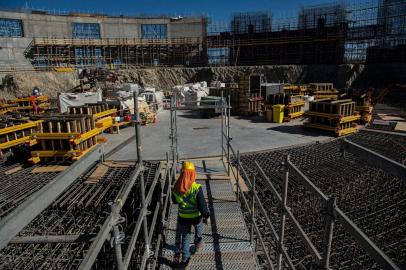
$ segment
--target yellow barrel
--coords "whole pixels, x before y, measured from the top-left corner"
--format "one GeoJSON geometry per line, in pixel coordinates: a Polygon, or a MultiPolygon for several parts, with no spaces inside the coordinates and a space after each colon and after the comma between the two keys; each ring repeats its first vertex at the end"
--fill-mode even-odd
{"type": "Polygon", "coordinates": [[[273,112],[273,122],[277,123],[281,123],[283,122],[284,114],[284,109],[285,105],[274,105],[272,106],[273,112]]]}

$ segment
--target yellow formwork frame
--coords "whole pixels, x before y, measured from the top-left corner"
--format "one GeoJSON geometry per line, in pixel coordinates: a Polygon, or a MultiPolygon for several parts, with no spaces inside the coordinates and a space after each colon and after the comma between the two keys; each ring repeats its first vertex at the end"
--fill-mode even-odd
{"type": "Polygon", "coordinates": [[[372,112],[373,108],[372,106],[355,106],[355,111],[364,111],[369,113],[372,112]]]}
{"type": "MultiPolygon", "coordinates": [[[[33,106],[17,106],[16,108],[17,112],[19,110],[33,110],[33,106]]],[[[37,107],[41,109],[45,109],[50,107],[52,105],[49,103],[40,103],[42,104],[38,104],[37,107]]]]}
{"type": "MultiPolygon", "coordinates": [[[[15,102],[28,102],[30,101],[30,97],[27,97],[23,98],[18,98],[12,101],[15,102]]],[[[36,101],[48,101],[49,99],[49,97],[47,96],[38,96],[40,97],[36,97],[35,100],[36,101]]]]}
{"type": "Polygon", "coordinates": [[[32,135],[33,138],[46,140],[47,139],[69,139],[71,143],[78,144],[92,137],[96,136],[101,133],[100,132],[99,128],[95,128],[83,134],[79,133],[39,133],[32,135]]]}
{"type": "Polygon", "coordinates": [[[297,112],[289,114],[289,117],[292,119],[300,117],[304,115],[304,111],[301,111],[297,112]]]}
{"type": "Polygon", "coordinates": [[[99,128],[100,132],[102,132],[107,129],[112,127],[114,123],[113,124],[113,119],[110,115],[109,117],[107,117],[100,119],[96,122],[96,127],[99,128]]]}
{"type": "Polygon", "coordinates": [[[0,129],[0,135],[5,135],[10,133],[19,131],[30,128],[36,127],[39,123],[43,122],[43,120],[37,120],[39,121],[35,121],[13,126],[0,129]]]}
{"type": "Polygon", "coordinates": [[[354,133],[358,131],[359,130],[355,127],[352,127],[340,130],[335,127],[332,127],[318,124],[308,123],[304,123],[304,126],[310,128],[318,129],[328,131],[333,132],[338,136],[342,136],[354,133]]]}
{"type": "Polygon", "coordinates": [[[6,149],[22,144],[23,144],[31,140],[30,136],[26,136],[24,137],[7,142],[3,143],[0,144],[0,151],[6,149]]]}
{"type": "Polygon", "coordinates": [[[106,116],[110,116],[118,111],[116,110],[118,109],[110,109],[99,113],[97,113],[93,115],[94,119],[98,119],[106,116]]]}
{"type": "Polygon", "coordinates": [[[359,115],[354,115],[343,117],[340,118],[340,115],[335,114],[331,114],[318,112],[306,112],[306,116],[313,116],[325,118],[332,119],[338,119],[340,124],[358,120],[362,117],[359,115]]]}
{"type": "Polygon", "coordinates": [[[98,144],[96,144],[85,150],[66,150],[62,151],[54,150],[49,151],[45,150],[33,151],[31,153],[32,157],[28,160],[33,163],[37,163],[39,162],[41,158],[52,157],[56,157],[71,158],[75,161],[80,159],[81,158],[92,149],[98,144]]]}

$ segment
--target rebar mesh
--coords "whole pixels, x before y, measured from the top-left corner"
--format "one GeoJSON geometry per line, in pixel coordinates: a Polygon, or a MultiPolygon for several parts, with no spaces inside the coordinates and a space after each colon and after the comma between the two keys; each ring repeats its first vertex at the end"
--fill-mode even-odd
{"type": "MultiPolygon", "coordinates": [[[[337,205],[360,229],[402,269],[406,264],[406,257],[405,253],[406,243],[404,236],[406,232],[406,186],[404,180],[397,178],[389,172],[368,165],[356,156],[347,153],[344,159],[340,151],[340,139],[325,143],[319,143],[279,150],[243,155],[241,160],[243,165],[252,174],[257,175],[257,187],[258,195],[267,211],[272,222],[278,231],[280,226],[280,206],[270,191],[269,186],[258,174],[254,161],[258,162],[277,190],[281,194],[283,179],[283,170],[281,164],[285,155],[290,154],[290,159],[324,194],[337,198],[337,205]]],[[[287,203],[296,218],[319,252],[323,253],[323,240],[326,212],[322,201],[307,189],[300,178],[290,169],[287,203]]],[[[330,265],[332,269],[377,269],[381,268],[368,255],[362,248],[344,229],[337,220],[333,239],[330,265]]],[[[312,258],[298,234],[292,225],[292,221],[287,219],[286,230],[284,244],[296,267],[300,269],[311,269],[315,267],[317,261],[312,258]]],[[[350,140],[364,141],[364,146],[386,153],[393,153],[396,148],[390,145],[383,146],[382,140],[394,140],[398,142],[403,142],[403,138],[387,134],[377,134],[369,132],[362,132],[349,137],[350,140]]],[[[269,245],[273,247],[270,255],[275,256],[275,240],[268,236],[269,245]]],[[[268,226],[262,224],[261,229],[265,235],[270,235],[270,230],[268,226]]],[[[403,153],[391,156],[402,157],[403,153]]]]}
{"type": "MultiPolygon", "coordinates": [[[[110,212],[109,203],[114,200],[122,188],[130,179],[131,174],[135,168],[135,164],[127,167],[110,167],[105,175],[95,184],[86,183],[87,178],[92,174],[96,167],[77,180],[50,206],[21,231],[19,236],[53,235],[97,235],[103,223],[110,212]]],[[[35,244],[10,244],[0,252],[0,269],[77,269],[84,257],[91,243],[87,242],[79,243],[35,244]]],[[[139,209],[138,181],[134,186],[122,210],[122,216],[126,217],[126,221],[121,225],[125,234],[124,245],[128,245],[129,240],[135,221],[138,217],[139,209]]],[[[105,243],[94,264],[92,269],[115,269],[115,263],[114,250],[109,243],[105,243]]],[[[148,163],[145,166],[144,176],[147,192],[156,174],[159,163],[148,163]]],[[[142,251],[143,240],[141,236],[133,254],[131,264],[135,266],[142,251]]],[[[150,205],[154,208],[157,201],[156,196],[161,192],[157,189],[154,194],[155,202],[150,205]]]]}

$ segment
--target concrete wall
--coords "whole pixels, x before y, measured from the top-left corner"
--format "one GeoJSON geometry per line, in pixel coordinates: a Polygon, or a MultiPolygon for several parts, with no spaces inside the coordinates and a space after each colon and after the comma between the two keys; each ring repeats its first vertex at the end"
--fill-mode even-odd
{"type": "Polygon", "coordinates": [[[19,19],[23,21],[24,37],[28,38],[39,37],[72,38],[73,23],[77,22],[86,23],[100,23],[101,38],[141,38],[141,24],[168,24],[168,38],[189,37],[202,37],[206,36],[206,30],[205,19],[201,17],[196,17],[184,18],[179,21],[172,21],[168,18],[138,18],[118,17],[96,16],[82,15],[84,16],[60,16],[50,15],[0,11],[0,18],[19,19]]]}
{"type": "Polygon", "coordinates": [[[0,70],[4,69],[8,70],[18,67],[16,68],[28,69],[32,69],[32,66],[30,62],[24,55],[24,51],[32,40],[29,38],[0,38],[0,70]]]}

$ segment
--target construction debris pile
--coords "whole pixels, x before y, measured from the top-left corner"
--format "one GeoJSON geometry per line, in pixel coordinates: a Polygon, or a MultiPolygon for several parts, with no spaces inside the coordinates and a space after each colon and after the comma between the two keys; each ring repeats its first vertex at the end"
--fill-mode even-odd
{"type": "Polygon", "coordinates": [[[177,102],[182,103],[192,104],[199,105],[199,101],[200,101],[202,97],[210,95],[209,94],[209,89],[207,86],[207,82],[203,81],[202,82],[196,83],[192,83],[181,85],[177,85],[172,88],[172,95],[176,96],[177,102]]]}

